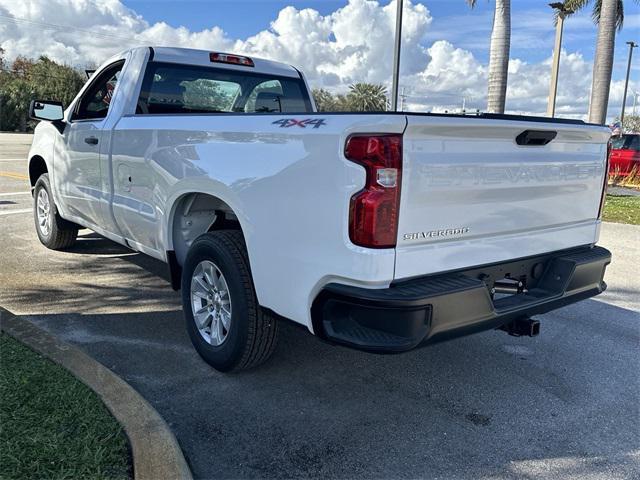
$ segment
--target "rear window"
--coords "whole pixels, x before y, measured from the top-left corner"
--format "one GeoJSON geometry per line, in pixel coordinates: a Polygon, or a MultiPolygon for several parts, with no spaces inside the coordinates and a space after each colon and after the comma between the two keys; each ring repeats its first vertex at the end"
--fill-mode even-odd
{"type": "Polygon", "coordinates": [[[629,149],[633,150],[640,151],[640,135],[631,134],[625,134],[621,136],[615,136],[611,138],[611,144],[613,149],[629,149]]]}
{"type": "Polygon", "coordinates": [[[256,73],[208,67],[153,62],[148,64],[138,102],[136,114],[183,114],[206,113],[271,113],[275,112],[292,113],[311,112],[311,104],[304,84],[301,79],[273,76],[256,73]]]}

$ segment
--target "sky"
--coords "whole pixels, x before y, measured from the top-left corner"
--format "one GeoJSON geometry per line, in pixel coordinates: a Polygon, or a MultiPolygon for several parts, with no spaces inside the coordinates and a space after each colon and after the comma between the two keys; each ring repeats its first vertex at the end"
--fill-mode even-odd
{"type": "MultiPolygon", "coordinates": [[[[34,57],[44,54],[58,61],[80,67],[100,63],[117,51],[136,45],[170,45],[240,53],[282,61],[296,66],[305,72],[312,86],[343,93],[351,83],[362,81],[380,83],[390,88],[396,1],[382,0],[184,0],[0,0],[0,43],[9,61],[19,55],[34,57]]],[[[436,111],[461,109],[463,102],[468,109],[485,109],[488,55],[494,3],[490,0],[478,0],[474,10],[463,0],[405,0],[400,88],[405,90],[405,110],[436,111]]],[[[544,0],[512,0],[512,36],[506,109],[510,113],[545,114],[549,89],[550,65],[555,33],[551,9],[544,0]]],[[[597,31],[588,9],[566,20],[560,71],[557,116],[586,118],[591,84],[592,64],[597,31]]],[[[640,41],[640,5],[632,0],[625,0],[625,26],[616,36],[615,60],[609,108],[609,120],[620,113],[628,53],[627,40],[640,41]]],[[[631,107],[634,91],[640,90],[640,52],[636,49],[627,103],[631,107]]]]}

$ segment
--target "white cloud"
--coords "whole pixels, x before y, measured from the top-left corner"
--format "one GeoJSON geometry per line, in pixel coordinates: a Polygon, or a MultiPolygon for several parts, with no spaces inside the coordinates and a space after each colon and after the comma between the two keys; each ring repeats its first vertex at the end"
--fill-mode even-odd
{"type": "MultiPolygon", "coordinates": [[[[384,82],[388,80],[394,51],[390,47],[394,35],[395,23],[395,3],[382,6],[377,1],[351,0],[347,5],[326,16],[320,15],[317,11],[310,9],[299,10],[290,6],[283,9],[276,20],[271,23],[271,28],[245,40],[236,41],[235,50],[241,52],[288,62],[303,68],[310,81],[319,86],[331,86],[336,84],[336,80],[345,85],[357,81],[384,82]]],[[[430,13],[424,5],[407,2],[403,17],[403,35],[404,49],[402,53],[403,74],[415,73],[428,59],[425,48],[419,43],[431,21],[430,13]]]]}
{"type": "MultiPolygon", "coordinates": [[[[72,65],[98,64],[115,52],[134,45],[168,45],[243,53],[288,62],[304,70],[312,84],[340,91],[352,82],[363,81],[390,84],[396,2],[386,4],[371,0],[353,0],[326,16],[313,9],[283,8],[267,29],[245,39],[232,39],[218,26],[195,32],[183,27],[175,28],[163,22],[152,24],[117,0],[0,0],[0,44],[10,60],[21,54],[30,58],[44,55],[72,65]]],[[[406,1],[403,19],[403,39],[401,85],[405,88],[407,108],[415,110],[439,110],[460,108],[464,98],[468,109],[484,108],[486,101],[487,67],[464,48],[459,36],[442,39],[431,27],[433,19],[426,5],[406,1]]],[[[549,81],[550,59],[533,64],[516,58],[510,61],[507,108],[514,112],[541,114],[545,113],[549,81]]],[[[587,111],[592,65],[579,53],[562,52],[557,112],[567,116],[584,117],[587,111]]],[[[610,112],[617,113],[622,96],[622,82],[613,82],[610,112]]],[[[476,29],[483,30],[482,37],[472,40],[484,44],[489,26],[480,26],[485,16],[475,18],[476,29]]],[[[518,27],[514,21],[514,38],[518,38],[518,27]]],[[[536,26],[522,28],[523,35],[536,26]]]]}

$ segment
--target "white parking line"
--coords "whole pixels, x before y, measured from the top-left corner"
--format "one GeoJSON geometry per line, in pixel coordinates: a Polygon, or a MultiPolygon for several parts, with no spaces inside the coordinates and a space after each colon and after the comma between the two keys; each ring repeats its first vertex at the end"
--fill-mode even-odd
{"type": "Polygon", "coordinates": [[[11,196],[22,195],[31,194],[31,192],[29,191],[20,191],[18,192],[6,192],[0,193],[0,196],[11,196]]]}
{"type": "Polygon", "coordinates": [[[32,211],[32,209],[21,209],[17,210],[14,210],[0,211],[0,216],[8,215],[12,214],[16,214],[31,213],[32,211]]]}

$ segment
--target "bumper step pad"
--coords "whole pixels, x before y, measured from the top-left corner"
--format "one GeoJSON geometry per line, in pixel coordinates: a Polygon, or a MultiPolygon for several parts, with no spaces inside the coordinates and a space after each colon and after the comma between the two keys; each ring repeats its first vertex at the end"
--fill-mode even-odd
{"type": "MultiPolygon", "coordinates": [[[[531,258],[520,261],[521,268],[528,268],[540,263],[544,263],[544,274],[527,292],[493,300],[482,268],[448,274],[429,276],[396,283],[385,289],[372,289],[329,283],[315,300],[312,310],[315,331],[329,340],[365,350],[388,353],[408,350],[417,346],[499,327],[517,318],[543,313],[601,293],[606,287],[603,278],[605,269],[611,260],[611,252],[601,247],[594,247],[531,258]]],[[[487,266],[488,273],[500,266],[487,266]]]]}

